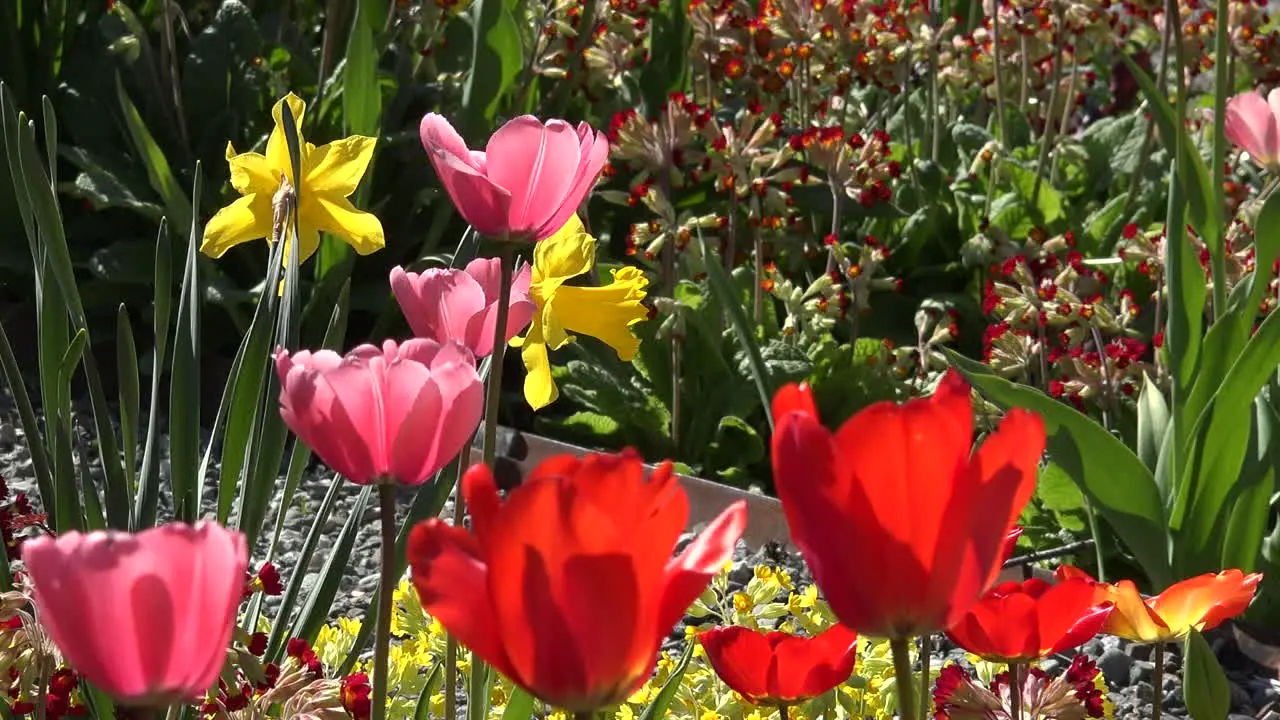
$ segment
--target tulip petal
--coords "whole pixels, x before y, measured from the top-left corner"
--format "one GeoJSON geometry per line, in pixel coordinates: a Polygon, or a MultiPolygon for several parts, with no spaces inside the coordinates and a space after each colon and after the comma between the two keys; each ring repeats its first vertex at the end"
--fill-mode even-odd
{"type": "Polygon", "coordinates": [[[229,205],[219,210],[205,226],[200,252],[215,259],[221,257],[227,250],[236,245],[258,239],[269,238],[272,232],[272,211],[270,195],[254,193],[238,198],[229,205]]]}
{"type": "Polygon", "coordinates": [[[771,414],[776,424],[780,424],[785,415],[792,412],[797,412],[818,419],[818,412],[813,397],[811,387],[806,383],[789,383],[780,389],[775,395],[771,404],[771,414]]]}
{"type": "Polygon", "coordinates": [[[511,198],[509,191],[487,178],[485,168],[444,118],[432,112],[424,117],[420,125],[421,140],[441,182],[459,212],[481,235],[500,236],[506,232],[511,198]]]}
{"type": "Polygon", "coordinates": [[[398,267],[391,271],[390,282],[392,290],[411,328],[418,337],[431,339],[442,344],[451,339],[464,343],[480,356],[486,355],[491,349],[492,338],[469,331],[469,325],[473,318],[483,313],[485,308],[485,290],[469,273],[454,270],[428,269],[420,274],[408,273],[398,267]]]}
{"type": "Polygon", "coordinates": [[[1256,573],[1247,576],[1237,568],[1217,573],[1208,573],[1190,578],[1174,584],[1148,602],[1151,611],[1161,618],[1168,627],[1180,636],[1192,628],[1203,631],[1213,629],[1226,620],[1242,614],[1251,603],[1262,575],[1256,573]]]}
{"type": "Polygon", "coordinates": [[[377,138],[362,136],[350,136],[316,148],[308,157],[305,186],[314,193],[347,197],[354,193],[366,171],[373,156],[377,138]]]}
{"type": "Polygon", "coordinates": [[[604,134],[596,132],[585,123],[580,123],[577,129],[579,140],[579,158],[573,182],[567,191],[558,211],[545,221],[536,233],[537,237],[544,238],[556,232],[580,207],[592,189],[608,157],[609,141],[604,134]]]}
{"type": "MultiPolygon", "coordinates": [[[[410,533],[406,551],[411,569],[411,577],[424,610],[443,625],[452,636],[486,662],[508,677],[518,680],[504,650],[503,630],[489,593],[491,571],[484,561],[475,538],[463,528],[450,526],[435,517],[414,526],[410,533]]],[[[522,631],[518,625],[512,632],[522,631]]]]}
{"type": "Polygon", "coordinates": [[[490,137],[485,151],[488,162],[486,174],[490,181],[510,192],[511,199],[506,220],[508,228],[514,232],[536,233],[550,220],[558,215],[575,180],[579,161],[580,147],[576,129],[561,120],[552,120],[544,124],[532,116],[525,115],[509,120],[490,137]]]}
{"type": "Polygon", "coordinates": [[[1252,90],[1232,97],[1227,104],[1224,127],[1225,134],[1232,142],[1248,152],[1260,166],[1264,166],[1280,156],[1280,147],[1276,137],[1275,121],[1272,109],[1267,100],[1252,90]]]}
{"type": "Polygon", "coordinates": [[[666,583],[662,592],[657,619],[659,636],[665,636],[705,588],[710,581],[732,557],[734,550],[746,527],[747,511],[745,501],[737,501],[720,513],[679,556],[671,560],[667,567],[666,583]]]}
{"type": "Polygon", "coordinates": [[[793,702],[816,697],[848,681],[852,675],[857,658],[857,633],[838,622],[816,636],[808,638],[793,636],[783,639],[773,650],[774,659],[770,684],[770,695],[781,700],[793,702]]]}
{"type": "Polygon", "coordinates": [[[773,664],[773,649],[764,634],[741,626],[726,626],[713,628],[699,634],[698,638],[716,675],[731,689],[753,702],[770,695],[770,669],[773,664]]]}

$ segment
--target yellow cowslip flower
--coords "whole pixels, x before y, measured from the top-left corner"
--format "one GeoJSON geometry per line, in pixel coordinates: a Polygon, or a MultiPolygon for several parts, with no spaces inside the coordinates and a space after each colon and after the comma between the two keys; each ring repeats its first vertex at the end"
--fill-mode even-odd
{"type": "Polygon", "coordinates": [[[522,359],[527,372],[524,388],[525,399],[535,411],[547,406],[557,398],[558,392],[551,375],[548,351],[558,349],[573,341],[575,332],[598,338],[611,346],[623,361],[630,361],[638,350],[639,341],[629,330],[630,326],[646,318],[648,313],[642,302],[648,282],[639,268],[625,267],[612,271],[613,283],[602,287],[565,286],[566,281],[589,271],[595,262],[595,239],[587,233],[576,213],[563,228],[550,237],[536,244],[529,293],[537,308],[527,334],[522,338],[513,338],[509,345],[522,349],[522,359]]]}
{"type": "Polygon", "coordinates": [[[377,138],[352,136],[317,148],[303,139],[301,132],[305,101],[291,93],[273,106],[272,114],[275,125],[268,139],[265,155],[253,152],[237,153],[229,142],[226,151],[232,186],[243,196],[219,211],[206,225],[200,251],[212,257],[221,257],[231,246],[262,238],[273,241],[275,216],[273,199],[286,180],[297,191],[300,263],[316,252],[321,231],[340,237],[364,256],[384,247],[385,241],[382,225],[374,215],[356,209],[347,198],[355,191],[371,160],[377,138]],[[297,125],[301,154],[301,180],[294,178],[283,124],[282,107],[287,101],[297,125]]]}

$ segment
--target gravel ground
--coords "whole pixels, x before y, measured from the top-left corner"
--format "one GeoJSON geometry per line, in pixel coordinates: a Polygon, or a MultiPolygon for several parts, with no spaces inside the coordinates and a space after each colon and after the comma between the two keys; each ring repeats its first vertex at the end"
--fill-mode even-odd
{"type": "MultiPolygon", "coordinates": [[[[1149,646],[1136,645],[1105,635],[1090,641],[1079,650],[1097,662],[1111,691],[1117,718],[1151,718],[1155,670],[1149,646]]],[[[379,509],[373,502],[365,511],[350,560],[329,617],[364,616],[377,582],[379,555],[379,509]]],[[[333,477],[332,473],[315,464],[305,472],[287,512],[274,560],[286,582],[299,559],[300,551],[333,477]]],[[[0,395],[0,474],[8,483],[11,492],[24,492],[34,500],[38,499],[30,459],[11,399],[5,392],[0,395]]],[[[1232,713],[1226,720],[1280,720],[1280,681],[1247,671],[1228,669],[1232,695],[1232,713]]],[[[730,590],[740,590],[751,577],[755,565],[766,563],[787,569],[797,584],[811,583],[811,576],[800,557],[775,544],[753,550],[739,543],[730,575],[730,590]]],[[[361,488],[345,482],[334,510],[324,526],[324,533],[307,567],[302,598],[310,590],[332,550],[333,542],[352,510],[361,488]]],[[[1181,656],[1176,647],[1166,654],[1162,686],[1164,715],[1173,718],[1187,717],[1181,689],[1181,656]]],[[[934,654],[934,666],[964,656],[964,652],[946,642],[934,654]]],[[[1043,667],[1051,673],[1065,669],[1071,661],[1071,653],[1046,659],[1043,667]]],[[[397,525],[403,524],[415,491],[409,488],[401,492],[397,525]]],[[[685,622],[698,622],[688,617],[671,632],[666,645],[672,651],[683,641],[685,622]]],[[[256,569],[265,557],[265,540],[254,550],[251,568],[256,569]]],[[[266,532],[270,532],[279,509],[277,500],[271,505],[266,532]]],[[[170,497],[161,495],[161,516],[171,513],[170,497]]],[[[161,475],[168,480],[167,447],[161,463],[161,475]]],[[[272,617],[277,599],[269,599],[267,617],[272,617]]],[[[214,508],[207,497],[204,515],[212,516],[214,508]]],[[[452,516],[452,498],[445,505],[444,516],[452,516]]],[[[101,484],[101,472],[95,465],[92,471],[95,480],[101,484]]],[[[694,535],[683,535],[678,548],[688,543],[694,535]]],[[[87,448],[89,435],[81,429],[81,439],[87,448]]],[[[1220,645],[1226,640],[1210,638],[1220,645]]]]}

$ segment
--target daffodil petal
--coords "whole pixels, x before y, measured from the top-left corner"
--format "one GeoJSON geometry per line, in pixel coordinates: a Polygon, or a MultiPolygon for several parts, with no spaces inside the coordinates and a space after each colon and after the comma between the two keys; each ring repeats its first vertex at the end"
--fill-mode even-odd
{"type": "MultiPolygon", "coordinates": [[[[299,151],[306,155],[306,145],[301,132],[306,105],[304,100],[290,92],[286,97],[281,99],[273,106],[272,113],[274,127],[268,139],[266,151],[269,166],[273,168],[284,168],[289,179],[296,186],[297,182],[293,174],[283,122],[283,104],[287,101],[294,117],[300,144],[299,151]]],[[[306,167],[306,158],[300,158],[300,167],[306,167]]]]}
{"type": "MultiPolygon", "coordinates": [[[[300,254],[299,263],[300,265],[317,252],[319,245],[319,231],[311,227],[305,225],[299,229],[299,238],[298,238],[300,254]]],[[[287,245],[282,251],[282,266],[287,267],[290,253],[290,246],[287,245]]],[[[287,231],[284,238],[288,240],[290,236],[287,231]]]]}
{"type": "Polygon", "coordinates": [[[640,341],[631,333],[629,326],[645,319],[649,313],[642,303],[648,281],[638,268],[626,267],[613,272],[614,282],[605,287],[586,287],[562,286],[557,292],[554,304],[557,320],[566,330],[598,338],[613,347],[623,361],[630,361],[638,349],[640,341]]]}
{"type": "Polygon", "coordinates": [[[352,136],[319,147],[309,154],[304,187],[308,192],[348,197],[355,191],[367,169],[377,142],[376,137],[352,136]]]}
{"type": "Polygon", "coordinates": [[[280,185],[280,176],[278,171],[272,168],[266,156],[252,152],[234,154],[232,146],[229,142],[227,160],[230,170],[230,180],[233,187],[241,194],[259,193],[271,197],[280,185]]]}
{"type": "Polygon", "coordinates": [[[239,198],[229,205],[223,208],[206,224],[200,251],[213,258],[219,258],[231,247],[252,240],[269,237],[271,230],[271,196],[258,193],[252,193],[239,198]]]}
{"type": "Polygon", "coordinates": [[[536,244],[533,275],[531,282],[531,292],[537,292],[540,286],[546,289],[545,296],[549,296],[556,286],[569,278],[584,274],[594,265],[596,240],[587,233],[579,217],[575,213],[561,230],[536,244]]]}
{"type": "MultiPolygon", "coordinates": [[[[539,308],[539,312],[534,315],[539,321],[543,344],[547,345],[551,350],[556,350],[573,341],[573,336],[568,334],[559,310],[561,304],[556,298],[560,297],[559,292],[539,308]]],[[[581,312],[582,308],[576,308],[568,312],[581,312]]],[[[564,307],[575,300],[571,299],[564,302],[564,307]]]]}
{"type": "Polygon", "coordinates": [[[540,343],[526,342],[522,350],[521,357],[527,373],[524,384],[524,394],[527,402],[534,411],[540,410],[555,401],[558,396],[558,391],[552,378],[547,347],[540,343]]]}
{"type": "Polygon", "coordinates": [[[316,229],[340,237],[354,248],[359,255],[367,255],[385,247],[384,231],[378,218],[372,214],[358,210],[344,197],[314,193],[309,195],[303,194],[300,199],[301,222],[304,227],[316,229]]]}

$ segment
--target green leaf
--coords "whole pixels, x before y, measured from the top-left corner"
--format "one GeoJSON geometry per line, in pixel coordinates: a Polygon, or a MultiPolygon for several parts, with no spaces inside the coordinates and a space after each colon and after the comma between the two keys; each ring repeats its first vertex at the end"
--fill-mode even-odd
{"type": "Polygon", "coordinates": [[[1081,491],[1068,474],[1056,463],[1050,462],[1040,469],[1036,487],[1036,494],[1046,509],[1058,513],[1084,512],[1086,508],[1081,491]]]}
{"type": "MultiPolygon", "coordinates": [[[[151,527],[155,524],[160,486],[160,455],[161,433],[159,429],[160,407],[160,384],[167,364],[170,317],[172,301],[172,242],[166,227],[166,222],[162,217],[156,240],[154,259],[154,290],[152,327],[154,335],[153,357],[147,432],[142,463],[139,471],[131,526],[135,531],[151,527]]],[[[200,477],[206,477],[202,467],[200,477]]]]}
{"type": "Polygon", "coordinates": [[[377,71],[378,55],[374,45],[374,24],[379,19],[371,16],[370,0],[358,0],[348,40],[342,80],[343,118],[348,135],[377,136],[379,129],[379,119],[381,108],[381,99],[377,71]]]}
{"type": "Polygon", "coordinates": [[[1084,222],[1084,237],[1080,247],[1081,252],[1088,254],[1100,251],[1107,252],[1111,247],[1103,248],[1104,242],[1115,235],[1114,228],[1126,218],[1122,214],[1127,206],[1127,197],[1123,195],[1116,195],[1108,200],[1104,205],[1090,214],[1084,222]]]}
{"type": "Polygon", "coordinates": [[[137,434],[140,411],[140,380],[137,360],[138,356],[130,319],[125,305],[120,303],[117,314],[117,372],[119,391],[119,406],[122,446],[124,453],[124,467],[126,482],[131,492],[136,490],[136,462],[137,434]]]}
{"type": "Polygon", "coordinates": [[[1147,468],[1154,472],[1170,420],[1170,413],[1162,391],[1144,372],[1143,385],[1137,402],[1137,454],[1147,468]]]}
{"type": "Polygon", "coordinates": [[[415,705],[414,720],[430,720],[431,699],[437,690],[443,679],[444,662],[436,662],[429,673],[415,705]]]}
{"type": "Polygon", "coordinates": [[[667,710],[677,694],[692,658],[697,645],[695,641],[688,641],[684,652],[681,658],[651,704],[646,708],[639,720],[656,720],[667,717],[667,710]]]}
{"type": "Polygon", "coordinates": [[[496,679],[496,674],[491,666],[484,662],[473,653],[470,653],[471,666],[467,691],[468,702],[466,716],[468,720],[487,720],[491,703],[491,689],[496,679]]]}
{"type": "Polygon", "coordinates": [[[298,556],[284,590],[277,614],[271,624],[272,629],[264,658],[272,662],[279,662],[286,647],[286,643],[289,638],[288,631],[296,624],[289,621],[294,616],[295,605],[320,538],[326,534],[326,527],[333,510],[344,486],[344,479],[335,476],[331,481],[329,488],[319,507],[314,513],[314,519],[299,551],[298,556]]]}
{"type": "Polygon", "coordinates": [[[940,349],[950,361],[988,400],[1004,408],[1021,407],[1038,413],[1044,421],[1049,455],[1078,485],[1141,564],[1155,585],[1162,587],[1169,583],[1170,573],[1163,507],[1152,474],[1125,445],[1090,418],[1034,389],[1014,383],[996,375],[989,367],[944,347],[940,349]]]}
{"type": "Polygon", "coordinates": [[[519,26],[514,18],[510,0],[477,0],[472,6],[473,30],[473,52],[470,64],[470,71],[463,89],[462,106],[465,133],[470,138],[481,132],[487,132],[495,117],[500,103],[517,78],[524,63],[519,26]]]}
{"type": "Polygon", "coordinates": [[[651,26],[649,59],[641,70],[639,82],[646,113],[656,115],[665,104],[669,93],[685,90],[689,82],[689,60],[693,35],[688,18],[688,0],[669,0],[650,15],[651,26]]]}
{"type": "MultiPolygon", "coordinates": [[[[201,338],[200,334],[201,286],[198,273],[197,256],[202,230],[199,218],[193,216],[187,246],[174,341],[170,379],[169,420],[170,473],[175,517],[186,522],[194,522],[200,512],[200,497],[203,476],[199,474],[200,452],[200,391],[201,338]]],[[[200,165],[197,161],[192,196],[197,206],[201,195],[200,165]]]]}
{"type": "Polygon", "coordinates": [[[1239,490],[1239,474],[1248,449],[1249,435],[1240,431],[1240,419],[1247,416],[1255,398],[1280,363],[1280,317],[1274,312],[1264,320],[1221,382],[1210,403],[1192,429],[1192,442],[1181,492],[1186,501],[1186,512],[1174,533],[1175,555],[1184,565],[1180,569],[1185,575],[1212,569],[1221,555],[1213,550],[1219,540],[1217,534],[1227,501],[1233,491],[1239,490]]]}
{"type": "Polygon", "coordinates": [[[175,227],[190,227],[193,222],[193,204],[183,194],[162,149],[157,144],[138,111],[129,98],[121,78],[117,75],[117,96],[135,152],[145,168],[151,185],[164,204],[166,212],[175,227]]]}
{"type": "Polygon", "coordinates": [[[771,431],[774,427],[771,413],[767,411],[771,406],[772,393],[776,388],[775,381],[766,365],[751,322],[747,317],[744,309],[728,279],[716,252],[707,244],[705,248],[705,268],[712,295],[727,313],[732,327],[742,349],[747,355],[749,367],[771,431]]]}
{"type": "Polygon", "coordinates": [[[52,516],[55,532],[62,533],[72,530],[86,530],[79,499],[79,491],[75,483],[76,476],[72,449],[74,433],[71,404],[68,395],[71,385],[71,379],[82,359],[88,338],[87,332],[81,328],[73,337],[60,362],[58,375],[61,392],[54,405],[58,410],[51,420],[57,450],[54,457],[55,501],[52,516]]]}
{"type": "Polygon", "coordinates": [[[763,440],[752,426],[741,418],[734,416],[721,417],[715,432],[715,438],[710,446],[709,462],[715,469],[739,467],[760,462],[765,456],[765,446],[763,440]]]}
{"type": "Polygon", "coordinates": [[[42,504],[49,508],[54,495],[53,486],[52,468],[45,439],[37,422],[35,412],[26,389],[20,368],[2,324],[0,324],[0,366],[3,370],[4,376],[18,410],[19,418],[30,455],[42,504]]]}
{"type": "Polygon", "coordinates": [[[1192,720],[1225,720],[1230,709],[1231,695],[1229,683],[1222,668],[1208,643],[1199,631],[1191,629],[1184,642],[1184,700],[1192,720]]]}
{"type": "Polygon", "coordinates": [[[1123,53],[1119,56],[1127,66],[1149,103],[1149,112],[1156,121],[1161,138],[1168,144],[1178,146],[1175,164],[1178,183],[1185,199],[1188,219],[1198,235],[1212,251],[1222,245],[1222,232],[1221,209],[1215,201],[1215,195],[1207,165],[1186,133],[1185,124],[1163,93],[1146,73],[1129,57],[1123,53]]]}
{"type": "Polygon", "coordinates": [[[534,697],[521,688],[516,687],[503,711],[502,720],[528,720],[533,714],[536,701],[534,697]]]}
{"type": "Polygon", "coordinates": [[[1255,400],[1248,455],[1240,474],[1231,512],[1227,518],[1222,543],[1220,567],[1239,569],[1246,574],[1259,569],[1261,548],[1266,537],[1271,511],[1271,499],[1276,491],[1276,455],[1280,440],[1276,433],[1280,426],[1280,418],[1268,400],[1260,394],[1255,400]]]}
{"type": "MultiPolygon", "coordinates": [[[[327,617],[344,571],[348,567],[358,531],[364,523],[365,511],[374,486],[365,486],[357,498],[345,523],[335,541],[330,555],[320,572],[319,577],[289,636],[304,638],[310,643],[314,642],[327,617]]],[[[336,476],[333,482],[342,483],[347,480],[336,476]]]]}

